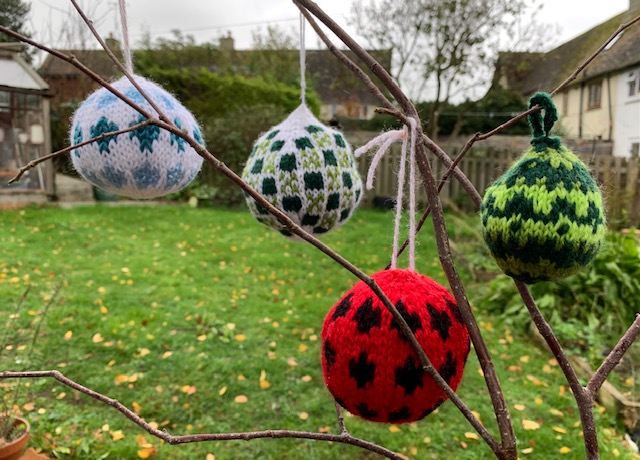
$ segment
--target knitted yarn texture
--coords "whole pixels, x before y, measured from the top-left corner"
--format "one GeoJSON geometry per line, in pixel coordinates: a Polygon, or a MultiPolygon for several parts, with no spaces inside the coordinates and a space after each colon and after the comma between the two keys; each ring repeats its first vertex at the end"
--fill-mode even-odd
{"type": "MultiPolygon", "coordinates": [[[[393,423],[406,423],[422,419],[442,404],[448,398],[444,392],[421,366],[418,356],[393,319],[391,314],[368,286],[361,280],[349,290],[329,312],[325,319],[322,332],[322,367],[326,386],[339,404],[350,412],[370,421],[393,423]]],[[[429,278],[410,270],[390,269],[371,275],[406,321],[433,365],[452,389],[456,390],[461,381],[470,346],[469,335],[456,302],[447,289],[429,278]]]]}
{"type": "MultiPolygon", "coordinates": [[[[349,145],[341,133],[321,124],[303,103],[280,124],[272,128],[256,141],[242,173],[243,179],[264,196],[269,202],[282,211],[309,233],[318,235],[326,233],[342,225],[350,217],[362,198],[362,181],[349,145]]],[[[293,237],[291,233],[251,197],[247,196],[247,204],[254,217],[260,222],[277,230],[286,237],[293,237]]]]}
{"type": "Polygon", "coordinates": [[[601,192],[583,162],[560,143],[558,138],[548,137],[548,127],[546,135],[534,132],[533,145],[510,169],[486,190],[481,207],[481,214],[484,239],[497,263],[506,274],[521,282],[530,283],[559,279],[572,275],[588,264],[597,254],[605,238],[606,226],[601,192]]]}
{"type": "MultiPolygon", "coordinates": [[[[190,183],[200,170],[203,160],[187,142],[174,134],[153,125],[148,125],[134,131],[99,140],[73,150],[71,156],[74,167],[89,182],[109,192],[133,198],[155,198],[180,190],[190,183]]],[[[73,116],[70,137],[72,146],[104,134],[131,127],[145,120],[143,116],[105,88],[101,88],[92,94],[82,103],[73,116]]],[[[142,77],[135,76],[136,81],[143,90],[176,125],[195,138],[198,143],[205,145],[200,129],[193,115],[174,97],[159,86],[142,77]]],[[[157,113],[125,76],[111,85],[150,113],[157,113]]]]}

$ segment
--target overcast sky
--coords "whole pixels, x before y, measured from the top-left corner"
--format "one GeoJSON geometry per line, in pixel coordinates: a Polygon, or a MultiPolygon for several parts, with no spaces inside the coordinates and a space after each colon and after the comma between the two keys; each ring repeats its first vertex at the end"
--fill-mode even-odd
{"type": "MultiPolygon", "coordinates": [[[[169,36],[172,29],[179,29],[194,36],[199,43],[215,40],[230,31],[236,40],[236,48],[250,48],[252,31],[270,24],[277,24],[289,29],[297,27],[298,10],[290,0],[129,0],[127,4],[130,36],[133,48],[145,30],[150,32],[152,37],[169,36]]],[[[557,43],[562,43],[627,9],[630,0],[542,0],[544,6],[539,18],[543,21],[560,25],[561,34],[557,43]]],[[[31,0],[32,6],[31,28],[37,38],[52,46],[66,46],[65,40],[62,36],[61,29],[70,30],[70,3],[65,0],[31,0]]],[[[98,1],[92,0],[79,0],[102,34],[114,33],[119,38],[119,18],[117,12],[117,0],[98,1]]],[[[318,4],[340,24],[349,30],[346,18],[353,0],[317,0],[318,4]]],[[[315,47],[318,41],[311,30],[306,41],[308,47],[315,47]]]]}

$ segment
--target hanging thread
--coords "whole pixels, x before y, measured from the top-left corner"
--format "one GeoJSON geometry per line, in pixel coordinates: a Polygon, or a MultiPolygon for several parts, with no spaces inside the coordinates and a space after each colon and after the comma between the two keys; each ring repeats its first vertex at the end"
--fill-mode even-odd
{"type": "Polygon", "coordinates": [[[301,92],[300,96],[302,104],[306,104],[306,75],[305,77],[306,69],[306,58],[305,35],[305,27],[306,21],[304,15],[300,12],[300,92],[301,92]]]}
{"type": "Polygon", "coordinates": [[[121,31],[123,39],[123,46],[122,46],[125,65],[126,70],[133,75],[133,67],[132,56],[129,39],[128,29],[128,25],[126,7],[126,0],[118,0],[120,16],[121,24],[121,31]]]}
{"type": "Polygon", "coordinates": [[[404,197],[407,156],[409,156],[409,264],[409,270],[415,270],[415,233],[416,225],[415,214],[416,204],[415,191],[416,187],[415,172],[415,156],[417,133],[417,121],[412,118],[408,118],[410,129],[405,126],[402,130],[387,131],[378,136],[354,152],[356,157],[379,146],[377,151],[373,158],[368,171],[366,185],[368,190],[373,189],[373,178],[378,165],[382,157],[389,149],[394,142],[402,141],[402,146],[399,171],[398,172],[398,187],[396,201],[396,211],[394,225],[394,236],[392,254],[390,267],[394,270],[397,266],[400,227],[404,197]]]}

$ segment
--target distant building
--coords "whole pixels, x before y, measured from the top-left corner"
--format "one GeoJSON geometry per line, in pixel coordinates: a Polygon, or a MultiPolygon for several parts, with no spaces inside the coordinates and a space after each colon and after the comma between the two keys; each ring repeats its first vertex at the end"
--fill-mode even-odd
{"type": "MultiPolygon", "coordinates": [[[[326,121],[336,117],[346,117],[360,119],[369,119],[374,116],[378,101],[358,79],[327,50],[307,50],[306,59],[308,84],[313,87],[321,99],[321,109],[320,118],[326,121]]],[[[57,113],[59,108],[79,103],[97,88],[97,84],[71,64],[48,55],[40,69],[40,73],[50,85],[53,96],[52,104],[57,113]]],[[[199,61],[198,65],[206,67],[214,71],[230,71],[245,75],[252,75],[250,61],[260,57],[265,62],[284,63],[298,65],[298,50],[235,50],[233,38],[229,35],[220,39],[220,44],[216,52],[202,53],[210,62],[199,61]]],[[[92,50],[59,50],[66,54],[73,54],[84,64],[108,81],[120,75],[116,67],[102,49],[92,50]]],[[[391,68],[391,50],[374,50],[369,52],[386,68],[391,68]]],[[[107,41],[111,49],[119,53],[120,49],[118,41],[110,37],[107,41]]],[[[355,58],[350,51],[344,51],[349,57],[355,58]]]]}
{"type": "MultiPolygon", "coordinates": [[[[52,109],[57,112],[60,107],[73,106],[73,108],[83,101],[88,95],[101,86],[77,68],[68,62],[48,54],[38,71],[49,85],[52,96],[52,109]]],[[[72,55],[98,75],[107,81],[113,80],[113,78],[120,75],[119,70],[104,50],[100,49],[64,49],[59,51],[67,55],[72,55]]],[[[117,56],[121,56],[120,43],[111,36],[105,40],[107,45],[117,56]]]]}
{"type": "MultiPolygon", "coordinates": [[[[637,156],[640,148],[640,24],[635,24],[627,29],[620,35],[563,90],[553,97],[560,116],[560,127],[567,138],[613,141],[613,155],[618,156],[637,156]]],[[[546,53],[524,53],[510,52],[500,53],[496,66],[493,84],[518,92],[525,97],[529,97],[536,91],[551,91],[560,84],[623,23],[640,14],[640,0],[630,0],[629,10],[610,19],[546,53]]]]}
{"type": "Polygon", "coordinates": [[[51,153],[49,87],[37,73],[20,55],[22,45],[17,43],[0,43],[0,203],[31,202],[45,202],[48,196],[54,195],[53,172],[50,163],[46,162],[25,173],[20,181],[8,186],[8,181],[18,173],[19,169],[32,160],[51,153]]]}

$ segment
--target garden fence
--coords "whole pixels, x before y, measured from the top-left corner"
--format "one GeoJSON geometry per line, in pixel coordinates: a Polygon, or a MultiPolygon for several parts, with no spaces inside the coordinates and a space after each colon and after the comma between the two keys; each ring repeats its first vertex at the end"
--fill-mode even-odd
{"type": "MultiPolygon", "coordinates": [[[[568,144],[573,151],[583,159],[602,188],[606,202],[609,221],[616,226],[640,226],[640,179],[638,158],[615,157],[611,155],[611,143],[590,144],[568,144]]],[[[459,164],[460,168],[481,193],[497,178],[506,171],[517,157],[526,149],[529,138],[521,137],[507,136],[505,141],[492,145],[478,144],[469,151],[459,164]]],[[[400,144],[396,144],[389,154],[385,155],[376,170],[373,188],[365,194],[363,205],[391,206],[397,190],[397,173],[399,166],[400,144]]],[[[445,204],[467,211],[473,211],[472,204],[458,182],[452,178],[448,178],[440,194],[445,204]]],[[[375,137],[378,133],[354,132],[345,134],[355,148],[375,137]]],[[[461,150],[464,142],[440,142],[441,147],[453,157],[461,150]]],[[[359,170],[365,179],[367,174],[372,156],[371,153],[362,156],[359,162],[359,170]]],[[[432,161],[432,167],[439,179],[447,169],[440,161],[432,161]]],[[[418,200],[423,206],[426,202],[426,193],[421,187],[418,192],[418,200]]]]}

